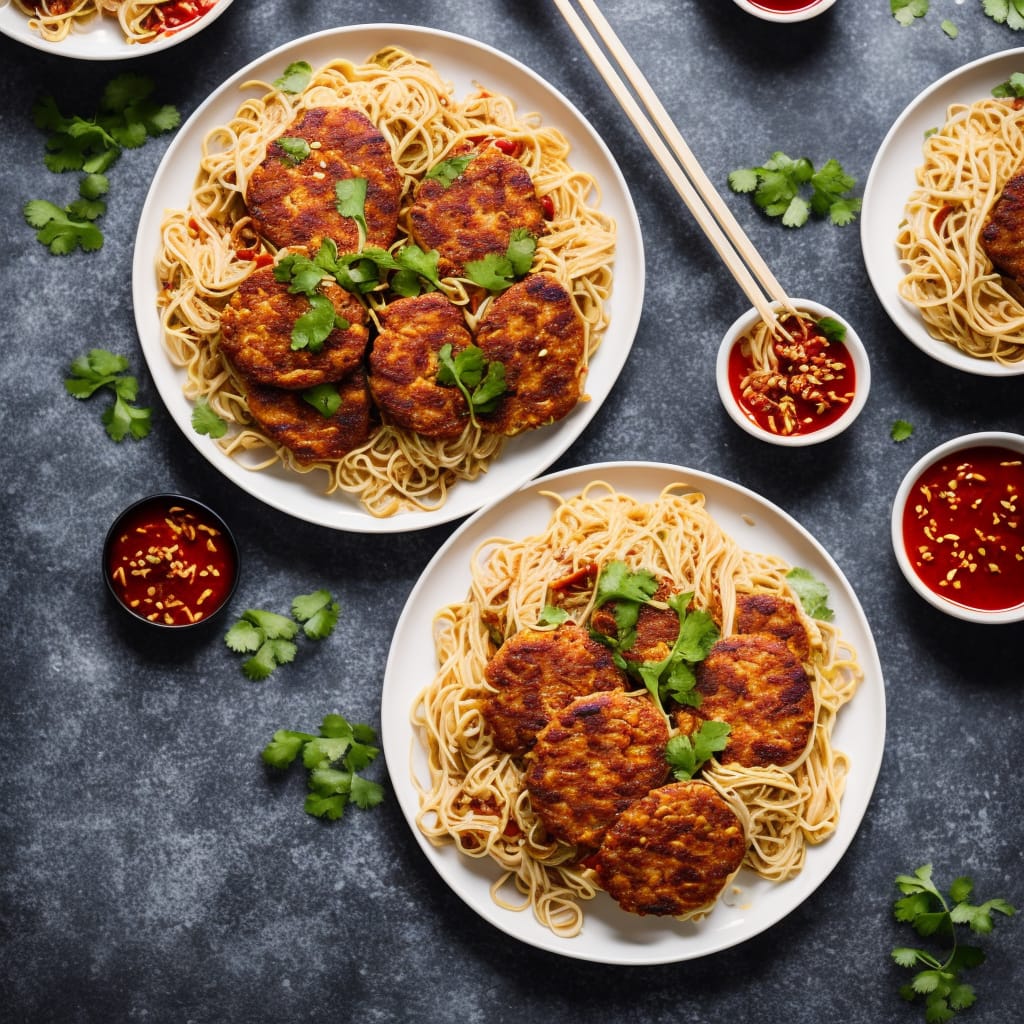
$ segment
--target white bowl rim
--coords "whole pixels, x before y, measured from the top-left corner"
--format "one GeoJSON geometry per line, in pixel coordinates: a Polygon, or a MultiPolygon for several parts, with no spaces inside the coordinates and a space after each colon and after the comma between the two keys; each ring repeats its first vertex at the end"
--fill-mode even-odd
{"type": "Polygon", "coordinates": [[[824,12],[834,4],[837,0],[808,0],[808,6],[791,12],[781,12],[769,11],[746,0],[734,0],[735,4],[748,13],[763,20],[781,23],[799,22],[813,18],[824,12]]]}
{"type": "Polygon", "coordinates": [[[726,332],[720,345],[716,362],[716,383],[722,403],[733,422],[750,435],[768,443],[786,447],[801,447],[822,443],[835,437],[844,431],[857,419],[867,400],[871,382],[870,361],[865,347],[855,328],[841,314],[814,300],[791,297],[789,301],[797,309],[811,313],[815,318],[832,317],[841,322],[847,329],[845,343],[853,359],[856,380],[854,397],[848,408],[837,419],[827,426],[807,434],[779,435],[763,429],[745,415],[738,405],[730,387],[728,376],[729,354],[737,338],[760,319],[760,314],[754,307],[737,318],[726,332]]]}
{"type": "Polygon", "coordinates": [[[981,446],[1004,447],[1024,454],[1024,435],[1003,431],[980,431],[952,438],[936,446],[917,460],[904,476],[893,500],[890,521],[891,542],[898,565],[913,590],[935,608],[961,620],[984,624],[999,624],[1024,621],[1024,600],[1011,608],[992,610],[976,609],[947,599],[929,589],[916,574],[905,551],[902,533],[902,518],[908,495],[915,482],[928,467],[953,452],[981,446]]]}

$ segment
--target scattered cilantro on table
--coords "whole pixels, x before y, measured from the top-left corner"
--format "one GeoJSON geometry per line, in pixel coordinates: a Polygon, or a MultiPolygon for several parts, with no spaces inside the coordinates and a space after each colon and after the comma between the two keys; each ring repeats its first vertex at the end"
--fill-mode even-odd
{"type": "Polygon", "coordinates": [[[982,0],[982,4],[985,14],[998,23],[1004,23],[1010,28],[1018,31],[1024,29],[1024,0],[982,0]]]}
{"type": "Polygon", "coordinates": [[[891,439],[896,442],[901,442],[910,438],[913,433],[913,426],[907,420],[898,419],[893,424],[890,431],[891,439]]]}
{"type": "MultiPolygon", "coordinates": [[[[984,14],[998,23],[1003,24],[1014,30],[1024,29],[1024,0],[980,0],[984,14]]],[[[890,0],[890,9],[895,20],[903,26],[909,26],[927,15],[930,9],[930,0],[890,0]]],[[[959,33],[955,25],[948,18],[939,23],[944,33],[952,39],[956,39],[959,33]]]]}
{"type": "Polygon", "coordinates": [[[304,801],[307,814],[332,820],[340,820],[349,801],[365,810],[382,803],[384,793],[381,785],[365,778],[360,774],[378,755],[376,732],[372,727],[362,724],[351,724],[339,714],[328,714],[322,720],[319,736],[308,733],[279,729],[261,753],[265,763],[281,770],[287,769],[300,755],[308,774],[309,793],[304,801]]]}
{"type": "Polygon", "coordinates": [[[973,987],[961,981],[961,972],[984,963],[985,953],[980,947],[959,944],[957,926],[967,925],[973,934],[984,935],[993,931],[993,914],[1012,916],[1016,909],[1003,899],[992,899],[976,906],[969,902],[973,892],[973,881],[964,875],[950,885],[948,903],[932,879],[932,864],[924,864],[911,875],[898,875],[894,883],[903,895],[893,903],[893,912],[897,921],[908,923],[922,937],[945,941],[947,948],[937,954],[921,948],[897,947],[892,950],[892,958],[899,966],[916,970],[911,982],[900,989],[901,995],[909,1002],[923,995],[925,1003],[925,1019],[930,1022],[948,1021],[959,1011],[974,1004],[976,997],[973,987]]]}
{"type": "Polygon", "coordinates": [[[65,388],[70,395],[81,400],[88,399],[103,387],[114,393],[114,404],[103,413],[101,420],[109,437],[118,442],[129,436],[136,440],[146,437],[151,430],[151,409],[134,406],[138,390],[137,378],[125,373],[128,368],[128,359],[104,349],[95,348],[73,360],[70,369],[71,376],[65,379],[65,388]]]}
{"type": "Polygon", "coordinates": [[[261,609],[248,609],[225,635],[225,643],[233,652],[252,655],[242,665],[243,672],[250,681],[263,681],[279,666],[293,661],[298,650],[294,641],[301,627],[305,637],[314,640],[323,639],[330,635],[338,621],[339,605],[325,588],[309,594],[296,596],[291,603],[291,618],[261,609]]]}
{"type": "Polygon", "coordinates": [[[108,194],[109,182],[106,173],[126,149],[139,148],[148,138],[173,130],[180,122],[180,115],[175,107],[158,103],[152,99],[153,82],[135,74],[123,74],[111,80],[104,89],[97,113],[88,119],[79,115],[64,116],[51,96],[44,97],[33,107],[33,117],[38,128],[47,133],[44,163],[54,174],[80,170],[85,176],[79,186],[79,198],[63,208],[46,200],[30,200],[22,207],[27,224],[37,229],[37,239],[56,255],[65,255],[78,248],[91,253],[102,247],[104,235],[94,223],[106,210],[106,203],[98,197],[108,194]]]}
{"type": "Polygon", "coordinates": [[[834,225],[843,226],[852,222],[860,210],[862,200],[849,194],[856,185],[856,179],[847,174],[837,160],[831,158],[817,171],[807,158],[794,159],[777,150],[762,166],[736,169],[728,175],[728,182],[733,191],[753,195],[755,204],[769,217],[780,218],[785,227],[802,227],[812,215],[826,217],[834,225]]]}

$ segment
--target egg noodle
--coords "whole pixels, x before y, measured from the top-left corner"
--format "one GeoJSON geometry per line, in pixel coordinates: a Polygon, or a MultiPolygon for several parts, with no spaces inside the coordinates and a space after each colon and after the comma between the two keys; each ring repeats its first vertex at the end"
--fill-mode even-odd
{"type": "Polygon", "coordinates": [[[992,98],[966,105],[958,104],[948,107],[946,123],[923,143],[924,162],[917,170],[918,187],[910,196],[897,237],[897,248],[906,273],[899,286],[899,294],[919,309],[931,335],[971,355],[1009,365],[1024,361],[1024,298],[1018,286],[994,269],[979,240],[991,209],[1009,180],[1024,166],[1024,111],[1009,101],[992,98]]]}
{"type": "MultiPolygon", "coordinates": [[[[462,143],[494,138],[514,143],[541,199],[549,197],[554,212],[538,242],[531,271],[551,274],[566,288],[585,328],[585,365],[596,351],[607,323],[605,304],[610,291],[616,224],[593,205],[599,201],[598,182],[568,164],[569,145],[560,130],[542,125],[539,114],[519,114],[512,99],[478,87],[461,102],[429,63],[393,46],[382,50],[360,65],[338,59],[316,70],[302,94],[292,95],[265,83],[251,82],[242,87],[262,89],[261,95],[245,100],[230,123],[212,130],[204,140],[200,171],[187,208],[165,213],[157,272],[161,286],[162,324],[172,361],[187,369],[186,397],[206,397],[212,409],[241,428],[220,442],[224,451],[250,465],[251,452],[263,453],[256,470],[279,462],[298,472],[325,471],[328,494],[339,490],[356,496],[370,513],[381,518],[398,512],[439,508],[457,479],[474,480],[499,453],[506,439],[469,424],[457,440],[430,439],[383,422],[366,442],[339,460],[302,464],[259,430],[247,410],[243,390],[218,349],[219,311],[256,264],[237,253],[259,244],[244,204],[247,181],[266,155],[267,147],[304,109],[338,104],[364,112],[387,139],[404,184],[396,250],[410,242],[409,207],[413,188],[426,172],[462,143]]],[[[479,290],[469,280],[449,278],[442,282],[444,294],[462,309],[471,332],[490,304],[478,302],[479,290]]],[[[384,291],[366,296],[372,319],[390,296],[384,291]]]]}
{"type": "MultiPolygon", "coordinates": [[[[483,671],[496,649],[496,639],[536,625],[550,597],[549,586],[576,570],[617,560],[672,580],[675,591],[694,591],[694,607],[707,611],[720,623],[723,637],[732,630],[737,592],[769,592],[794,598],[785,577],[788,567],[779,558],[745,551],[720,528],[706,508],[704,496],[681,483],[669,486],[652,502],[640,502],[598,481],[573,498],[550,495],[557,505],[544,532],[519,540],[492,538],[478,546],[471,565],[472,584],[466,598],[437,612],[433,633],[440,668],[417,698],[410,718],[425,747],[429,779],[413,780],[419,792],[418,826],[433,845],[453,845],[470,858],[491,858],[501,870],[490,891],[497,905],[514,911],[530,907],[539,921],[557,935],[571,938],[583,927],[582,900],[590,900],[598,890],[594,873],[580,863],[578,848],[550,839],[530,806],[522,759],[498,750],[480,707],[488,688],[483,671]]],[[[772,881],[783,881],[801,872],[808,845],[822,842],[836,829],[849,759],[830,744],[837,711],[852,697],[863,675],[854,652],[829,622],[805,620],[813,646],[807,668],[817,709],[812,739],[795,765],[746,768],[709,760],[699,775],[735,808],[746,828],[747,848],[743,866],[772,881]]],[[[578,607],[567,608],[575,622],[587,624],[594,598],[588,591],[578,607]]],[[[712,908],[705,906],[688,917],[700,918],[712,908]]]]}
{"type": "Polygon", "coordinates": [[[177,3],[179,0],[34,0],[14,0],[15,6],[30,18],[29,27],[38,32],[43,39],[49,42],[60,42],[79,24],[97,15],[107,13],[116,15],[124,35],[129,42],[147,42],[161,34],[159,9],[167,3],[177,3]]]}

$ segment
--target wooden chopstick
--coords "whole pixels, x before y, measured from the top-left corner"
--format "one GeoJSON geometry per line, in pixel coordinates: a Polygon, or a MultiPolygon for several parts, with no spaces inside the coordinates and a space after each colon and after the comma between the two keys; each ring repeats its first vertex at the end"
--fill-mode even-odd
{"type": "Polygon", "coordinates": [[[561,14],[678,193],[749,300],[768,325],[777,325],[777,307],[795,312],[791,301],[710,181],[650,85],[593,1],[580,0],[580,5],[590,19],[605,45],[618,62],[628,80],[654,119],[652,124],[581,18],[567,0],[554,0],[561,14]]]}

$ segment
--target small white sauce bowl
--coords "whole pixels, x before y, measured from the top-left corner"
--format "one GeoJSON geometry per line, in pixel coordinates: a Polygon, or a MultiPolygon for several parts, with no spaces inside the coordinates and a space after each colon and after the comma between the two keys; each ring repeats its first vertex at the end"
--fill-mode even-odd
{"type": "Polygon", "coordinates": [[[806,4],[795,10],[787,11],[772,10],[754,0],[734,0],[735,4],[747,13],[763,20],[781,23],[790,23],[804,21],[816,17],[832,7],[836,0],[807,0],[806,4]]]}
{"type": "Polygon", "coordinates": [[[903,532],[904,513],[914,485],[928,468],[957,452],[984,446],[1005,448],[1018,453],[1024,458],[1024,435],[993,431],[964,435],[950,440],[936,447],[917,461],[902,480],[894,499],[891,515],[891,541],[898,564],[907,581],[917,594],[934,607],[950,616],[966,621],[982,624],[1000,624],[1024,621],[1024,601],[1010,608],[994,610],[978,609],[944,598],[928,586],[917,574],[905,546],[903,532]]]}
{"type": "Polygon", "coordinates": [[[725,334],[719,349],[716,364],[716,380],[720,398],[731,419],[750,435],[772,444],[789,447],[801,447],[820,443],[832,439],[850,426],[864,407],[870,388],[870,365],[865,347],[852,326],[840,315],[822,304],[802,298],[791,298],[792,305],[800,312],[806,313],[815,320],[831,316],[846,327],[844,343],[853,360],[855,380],[854,396],[847,408],[837,419],[817,430],[802,434],[779,434],[763,428],[750,417],[738,403],[729,383],[729,356],[738,340],[754,328],[762,318],[757,310],[753,308],[737,319],[725,334]]]}

